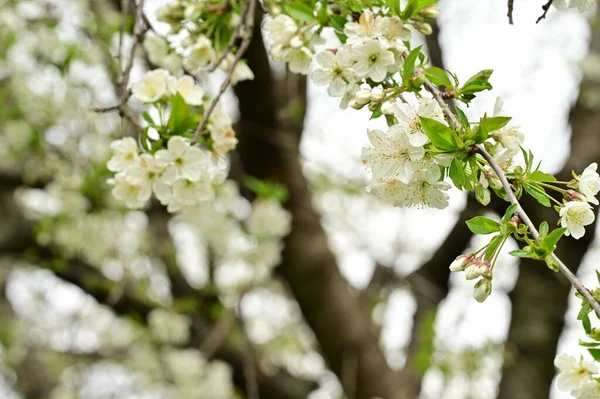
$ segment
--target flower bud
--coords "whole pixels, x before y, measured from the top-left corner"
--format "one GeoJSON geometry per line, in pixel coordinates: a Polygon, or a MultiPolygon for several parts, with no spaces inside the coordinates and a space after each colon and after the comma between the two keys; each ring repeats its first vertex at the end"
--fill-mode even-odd
{"type": "Polygon", "coordinates": [[[513,230],[518,230],[521,221],[520,217],[516,214],[509,220],[508,225],[512,226],[515,229],[513,230]]]}
{"type": "Polygon", "coordinates": [[[375,102],[372,102],[368,104],[368,109],[373,112],[374,111],[375,111],[379,108],[379,104],[375,102]]]}
{"type": "Polygon", "coordinates": [[[476,300],[480,303],[486,300],[491,293],[492,289],[492,283],[491,279],[483,278],[474,286],[473,296],[475,300],[476,300]]]}
{"type": "Polygon", "coordinates": [[[478,185],[475,191],[477,201],[483,205],[486,206],[490,203],[491,199],[490,191],[481,185],[478,185]]]}
{"type": "Polygon", "coordinates": [[[460,255],[452,262],[449,268],[451,271],[456,272],[464,271],[465,270],[465,266],[471,261],[472,257],[472,255],[460,255]]]}
{"type": "Polygon", "coordinates": [[[439,8],[436,4],[425,7],[419,13],[422,17],[430,19],[435,19],[439,17],[439,8]]]}
{"type": "Polygon", "coordinates": [[[385,96],[385,94],[383,89],[381,86],[377,86],[371,90],[370,96],[370,100],[373,101],[378,101],[384,98],[385,96]]]}
{"type": "Polygon", "coordinates": [[[362,106],[370,102],[371,90],[367,89],[360,89],[355,95],[354,99],[356,103],[362,106]]]}
{"type": "Polygon", "coordinates": [[[566,197],[568,201],[582,201],[586,202],[587,201],[586,196],[576,191],[572,190],[567,190],[565,193],[565,197],[566,197]]]}
{"type": "Polygon", "coordinates": [[[432,26],[428,23],[422,22],[418,22],[414,24],[415,29],[421,33],[425,35],[431,35],[433,31],[432,28],[432,26]]]}
{"type": "Polygon", "coordinates": [[[359,110],[363,108],[365,104],[356,102],[356,99],[351,99],[348,103],[349,106],[354,109],[359,110]]]}
{"type": "Polygon", "coordinates": [[[381,110],[384,115],[393,115],[393,106],[395,102],[395,100],[391,99],[390,100],[383,102],[381,106],[381,110]]]}

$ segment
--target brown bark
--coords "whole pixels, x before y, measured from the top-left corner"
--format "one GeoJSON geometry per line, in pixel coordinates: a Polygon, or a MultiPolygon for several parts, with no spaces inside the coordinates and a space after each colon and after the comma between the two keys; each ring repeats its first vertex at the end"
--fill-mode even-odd
{"type": "Polygon", "coordinates": [[[333,255],[327,245],[327,238],[321,226],[319,216],[311,205],[311,194],[301,170],[298,149],[302,127],[301,120],[290,123],[287,110],[291,96],[298,99],[298,92],[288,88],[288,94],[285,102],[279,101],[275,80],[271,72],[258,26],[246,58],[256,76],[254,80],[238,84],[236,91],[239,101],[241,116],[238,132],[240,137],[239,154],[246,173],[250,175],[283,183],[289,189],[290,199],[285,205],[293,213],[293,228],[285,243],[282,262],[278,272],[288,284],[317,340],[321,351],[327,363],[340,380],[347,395],[354,399],[378,397],[388,399],[400,397],[397,376],[389,367],[378,343],[378,339],[368,314],[361,305],[357,292],[351,288],[340,273],[333,255]]]}

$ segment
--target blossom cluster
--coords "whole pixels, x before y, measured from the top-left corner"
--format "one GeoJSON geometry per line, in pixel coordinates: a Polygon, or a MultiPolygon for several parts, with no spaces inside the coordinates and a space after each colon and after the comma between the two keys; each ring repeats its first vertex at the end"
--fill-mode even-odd
{"type": "Polygon", "coordinates": [[[448,195],[444,192],[451,188],[449,184],[441,180],[440,166],[449,166],[447,156],[433,154],[430,150],[429,140],[423,131],[419,116],[425,116],[435,120],[443,121],[442,111],[437,103],[433,99],[421,98],[417,109],[408,103],[393,103],[387,112],[395,117],[397,123],[393,125],[385,132],[378,130],[370,130],[368,134],[371,146],[364,148],[362,154],[362,162],[372,171],[372,177],[367,189],[395,206],[406,207],[414,206],[421,207],[430,207],[442,209],[448,206],[448,195]]]}
{"type": "MultiPolygon", "coordinates": [[[[143,44],[149,55],[150,61],[157,65],[172,71],[183,67],[188,73],[196,73],[207,70],[215,64],[225,50],[220,43],[215,43],[216,37],[210,37],[198,32],[196,27],[202,23],[208,23],[203,18],[209,10],[206,2],[202,2],[186,0],[171,0],[157,10],[157,19],[170,25],[172,34],[176,33],[181,35],[183,30],[184,38],[178,42],[182,54],[177,54],[168,50],[168,45],[164,39],[157,39],[155,34],[148,36],[143,44]]],[[[239,81],[254,79],[254,75],[245,61],[241,60],[233,66],[234,55],[230,51],[219,64],[218,68],[223,71],[228,71],[233,67],[231,83],[235,85],[239,81]]],[[[225,26],[230,34],[234,27],[242,22],[240,15],[234,12],[230,12],[223,17],[229,19],[229,25],[225,26]]],[[[217,30],[224,36],[224,26],[220,26],[213,29],[205,29],[213,32],[214,35],[217,30]]]]}
{"type": "Polygon", "coordinates": [[[190,207],[214,199],[214,186],[220,184],[225,180],[227,169],[222,159],[214,156],[206,149],[191,146],[189,141],[179,136],[174,136],[169,139],[166,149],[159,150],[154,154],[146,153],[140,154],[136,141],[129,137],[114,141],[111,145],[114,154],[107,164],[108,169],[117,173],[111,182],[114,186],[112,192],[115,197],[123,202],[131,209],[141,208],[145,206],[153,193],[160,202],[168,207],[169,212],[175,212],[183,208],[190,207]]]}
{"type": "Polygon", "coordinates": [[[291,72],[302,74],[307,74],[314,55],[314,45],[323,42],[311,25],[299,26],[294,19],[284,14],[280,14],[264,23],[263,27],[265,31],[267,39],[271,43],[270,53],[274,60],[278,62],[287,62],[291,72]]]}
{"type": "Polygon", "coordinates": [[[492,290],[493,266],[489,261],[482,259],[482,256],[476,256],[473,254],[461,255],[452,262],[449,269],[454,272],[459,272],[464,271],[466,280],[473,280],[482,277],[475,285],[473,295],[478,302],[483,302],[490,295],[492,290]]]}
{"type": "Polygon", "coordinates": [[[133,97],[144,103],[154,103],[161,100],[165,100],[177,94],[181,95],[187,104],[199,106],[203,104],[204,91],[200,86],[196,84],[193,77],[186,75],[179,78],[174,77],[166,69],[158,68],[148,72],[139,80],[132,85],[131,89],[133,97]]]}
{"type": "Polygon", "coordinates": [[[378,83],[399,71],[403,63],[402,54],[407,50],[403,42],[411,38],[411,32],[399,17],[376,16],[369,10],[365,10],[360,17],[359,22],[347,22],[344,31],[348,41],[339,48],[334,50],[325,50],[316,55],[316,60],[319,66],[312,75],[313,82],[318,85],[328,86],[328,95],[335,97],[342,97],[341,105],[343,109],[349,104],[355,108],[359,108],[370,101],[375,101],[383,99],[383,91],[381,87],[371,93],[370,86],[365,84],[362,91],[360,85],[366,78],[378,83]]]}
{"type": "Polygon", "coordinates": [[[596,362],[586,360],[582,358],[578,360],[573,357],[566,354],[560,354],[555,359],[554,364],[560,371],[556,381],[557,386],[559,390],[569,392],[577,399],[591,399],[600,397],[600,369],[596,362]]]}

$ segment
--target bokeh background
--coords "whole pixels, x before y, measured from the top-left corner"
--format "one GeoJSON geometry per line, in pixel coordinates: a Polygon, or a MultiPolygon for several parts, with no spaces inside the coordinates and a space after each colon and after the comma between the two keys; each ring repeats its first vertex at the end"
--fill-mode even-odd
{"type": "MultiPolygon", "coordinates": [[[[247,284],[258,271],[238,260],[215,263],[201,230],[193,222],[155,210],[127,211],[111,197],[103,166],[110,155],[109,143],[131,127],[115,113],[97,113],[92,108],[112,106],[117,101],[111,59],[117,47],[122,4],[89,0],[0,0],[0,335],[0,398],[254,398],[335,398],[364,396],[371,386],[399,384],[398,398],[569,398],[553,387],[555,353],[585,354],[576,342],[584,334],[576,318],[578,303],[567,283],[540,264],[520,262],[506,254],[499,258],[492,295],[481,305],[472,298],[472,283],[448,273],[449,262],[466,249],[484,242],[470,237],[463,220],[484,212],[494,217],[507,205],[500,203],[484,209],[455,189],[447,210],[393,208],[363,191],[369,177],[360,160],[360,151],[367,143],[366,128],[381,126],[364,110],[341,110],[327,92],[269,60],[257,29],[247,58],[256,78],[227,91],[223,104],[237,123],[241,149],[232,158],[232,178],[242,169],[263,178],[275,173],[291,187],[295,230],[277,268],[266,282],[247,290],[247,284]],[[256,146],[250,133],[258,129],[285,144],[256,146]],[[372,357],[384,356],[384,367],[372,357]],[[293,157],[292,167],[281,160],[293,157]]],[[[548,172],[569,175],[600,159],[600,55],[600,36],[590,13],[551,10],[546,19],[535,25],[542,1],[515,1],[514,25],[508,25],[505,2],[441,0],[438,26],[427,40],[415,32],[415,41],[427,44],[432,62],[466,78],[483,69],[493,69],[493,91],[481,93],[465,112],[474,119],[492,111],[498,95],[504,100],[504,108],[525,134],[525,147],[530,148],[548,172]]],[[[569,240],[560,254],[586,285],[595,286],[600,253],[593,225],[582,241],[569,240]]],[[[146,0],[143,12],[160,33],[167,29],[153,16],[164,0],[146,0]]],[[[527,201],[535,222],[556,221],[556,216],[527,201]]],[[[216,92],[224,75],[218,73],[198,78],[209,91],[216,92]]],[[[140,50],[131,74],[134,82],[148,66],[140,50]]],[[[240,218],[248,217],[249,202],[241,198],[234,206],[240,218]]],[[[326,46],[335,46],[335,36],[325,31],[326,46]]]]}

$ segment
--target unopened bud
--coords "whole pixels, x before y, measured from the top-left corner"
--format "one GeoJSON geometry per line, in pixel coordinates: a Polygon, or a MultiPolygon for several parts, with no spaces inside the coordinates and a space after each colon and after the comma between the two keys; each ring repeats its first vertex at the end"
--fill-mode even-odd
{"type": "Polygon", "coordinates": [[[514,215],[507,224],[511,226],[516,230],[519,228],[520,224],[521,221],[519,216],[518,215],[514,215]]]}
{"type": "Polygon", "coordinates": [[[357,104],[364,105],[370,102],[371,90],[365,89],[360,89],[355,95],[354,99],[357,104]]]}
{"type": "Polygon", "coordinates": [[[481,185],[478,185],[475,191],[477,201],[483,205],[486,206],[490,203],[491,199],[490,191],[481,185]]]}
{"type": "Polygon", "coordinates": [[[376,102],[372,102],[368,104],[368,109],[371,111],[375,111],[379,108],[379,104],[376,102]]]}
{"type": "Polygon", "coordinates": [[[449,268],[451,271],[456,272],[464,271],[465,270],[465,266],[470,262],[473,256],[471,255],[460,255],[452,262],[449,268]]]}
{"type": "Polygon", "coordinates": [[[438,18],[439,14],[439,7],[436,5],[431,5],[422,9],[419,13],[422,17],[430,19],[434,19],[438,18]]]}
{"type": "Polygon", "coordinates": [[[419,87],[423,85],[426,79],[424,75],[419,75],[412,78],[410,78],[410,81],[414,86],[419,87]]]}
{"type": "Polygon", "coordinates": [[[568,201],[581,201],[586,202],[587,200],[585,196],[585,195],[573,190],[567,190],[565,193],[565,197],[566,197],[568,201]]]}
{"type": "Polygon", "coordinates": [[[380,86],[376,86],[378,87],[373,88],[370,94],[370,100],[373,101],[378,101],[384,98],[385,96],[385,94],[383,88],[380,86]]]}
{"type": "Polygon", "coordinates": [[[549,268],[554,271],[557,272],[559,271],[559,265],[556,259],[551,255],[547,255],[544,259],[544,260],[549,268]]]}
{"type": "Polygon", "coordinates": [[[393,105],[395,104],[395,100],[391,99],[382,103],[381,109],[382,113],[386,115],[393,115],[393,105]]]}
{"type": "Polygon", "coordinates": [[[433,31],[432,26],[428,23],[422,22],[418,22],[414,24],[415,29],[421,33],[425,35],[431,35],[433,31]]]}
{"type": "Polygon", "coordinates": [[[480,303],[486,300],[491,293],[492,289],[492,283],[491,279],[485,278],[476,283],[474,287],[473,295],[474,299],[480,303]]]}
{"type": "Polygon", "coordinates": [[[356,102],[356,99],[351,99],[348,104],[351,108],[358,110],[362,109],[363,108],[365,104],[356,102]]]}

